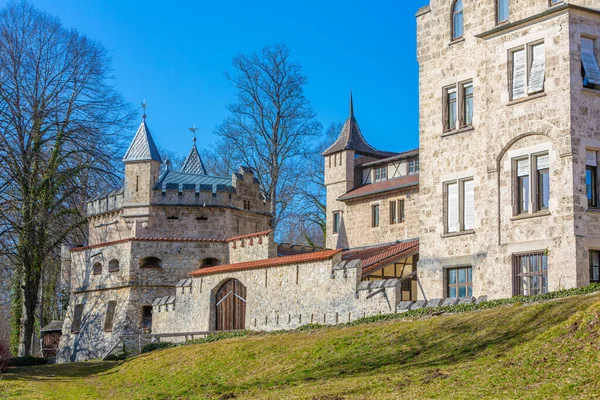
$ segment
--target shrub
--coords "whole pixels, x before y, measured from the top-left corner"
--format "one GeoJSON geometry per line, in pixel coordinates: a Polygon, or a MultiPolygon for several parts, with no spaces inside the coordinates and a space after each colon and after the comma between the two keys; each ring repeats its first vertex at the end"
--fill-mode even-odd
{"type": "Polygon", "coordinates": [[[150,352],[155,350],[174,347],[175,345],[174,343],[166,342],[158,342],[156,343],[151,343],[144,345],[141,351],[142,354],[150,352]]]}
{"type": "Polygon", "coordinates": [[[45,358],[30,356],[19,357],[12,358],[8,361],[9,366],[16,367],[21,367],[36,366],[45,365],[49,363],[49,359],[45,358]]]}

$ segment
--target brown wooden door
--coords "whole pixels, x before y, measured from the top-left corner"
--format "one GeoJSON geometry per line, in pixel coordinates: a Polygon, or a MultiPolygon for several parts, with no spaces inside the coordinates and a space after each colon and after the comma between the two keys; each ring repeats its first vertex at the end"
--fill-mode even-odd
{"type": "Polygon", "coordinates": [[[216,330],[238,330],[245,329],[246,303],[246,288],[235,278],[224,283],[218,291],[216,295],[216,330]]]}

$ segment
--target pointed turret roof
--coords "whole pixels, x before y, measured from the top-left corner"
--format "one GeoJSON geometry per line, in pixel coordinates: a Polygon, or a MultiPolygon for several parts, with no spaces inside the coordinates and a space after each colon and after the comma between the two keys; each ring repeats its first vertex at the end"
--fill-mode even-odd
{"type": "Polygon", "coordinates": [[[359,126],[354,116],[354,110],[352,92],[350,95],[350,114],[344,125],[339,137],[335,143],[322,153],[323,157],[340,151],[349,150],[354,150],[357,154],[379,158],[387,157],[396,153],[394,153],[379,151],[367,143],[362,134],[359,126]]]}
{"type": "Polygon", "coordinates": [[[139,127],[136,134],[123,159],[123,162],[146,161],[154,161],[163,162],[151,135],[144,117],[142,122],[139,127]]]}
{"type": "Polygon", "coordinates": [[[207,172],[196,146],[196,139],[194,138],[193,146],[184,163],[181,169],[181,172],[184,173],[200,175],[207,175],[207,172]]]}

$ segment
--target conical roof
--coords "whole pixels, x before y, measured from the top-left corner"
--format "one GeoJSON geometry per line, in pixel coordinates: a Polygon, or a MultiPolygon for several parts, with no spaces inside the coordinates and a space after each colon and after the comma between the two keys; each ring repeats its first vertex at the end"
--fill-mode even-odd
{"type": "Polygon", "coordinates": [[[362,134],[359,126],[354,116],[354,111],[352,95],[351,93],[350,100],[350,114],[344,125],[339,137],[335,143],[321,154],[325,156],[345,150],[354,150],[357,154],[379,158],[380,157],[386,157],[395,153],[392,153],[379,151],[367,143],[362,134]]]}
{"type": "Polygon", "coordinates": [[[207,172],[196,146],[195,140],[194,138],[194,143],[181,169],[181,172],[184,173],[200,175],[207,175],[207,172]]]}
{"type": "Polygon", "coordinates": [[[151,135],[148,127],[144,118],[138,129],[136,134],[123,159],[123,162],[146,161],[154,161],[163,162],[151,135]]]}

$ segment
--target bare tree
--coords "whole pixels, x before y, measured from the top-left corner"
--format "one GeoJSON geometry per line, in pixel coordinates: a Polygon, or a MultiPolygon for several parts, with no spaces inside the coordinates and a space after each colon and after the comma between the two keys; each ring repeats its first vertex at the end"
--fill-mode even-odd
{"type": "Polygon", "coordinates": [[[86,221],[82,212],[86,197],[98,188],[114,184],[119,135],[128,124],[132,115],[121,97],[112,87],[110,61],[103,47],[74,30],[64,28],[58,19],[38,10],[27,1],[11,2],[0,13],[0,236],[4,237],[2,251],[13,266],[21,303],[21,316],[18,355],[30,355],[36,308],[39,302],[42,277],[62,243],[79,234],[86,221]]]}
{"type": "Polygon", "coordinates": [[[226,74],[227,78],[238,91],[236,102],[228,106],[230,115],[217,130],[223,141],[224,146],[231,146],[241,162],[254,169],[266,195],[271,201],[271,211],[273,215],[273,229],[285,217],[290,202],[296,195],[301,170],[296,163],[300,163],[308,148],[307,143],[321,131],[321,124],[316,120],[316,115],[304,93],[304,87],[308,81],[300,65],[291,60],[290,51],[287,46],[279,44],[265,47],[260,51],[249,55],[238,55],[233,59],[234,74],[226,74]]]}

